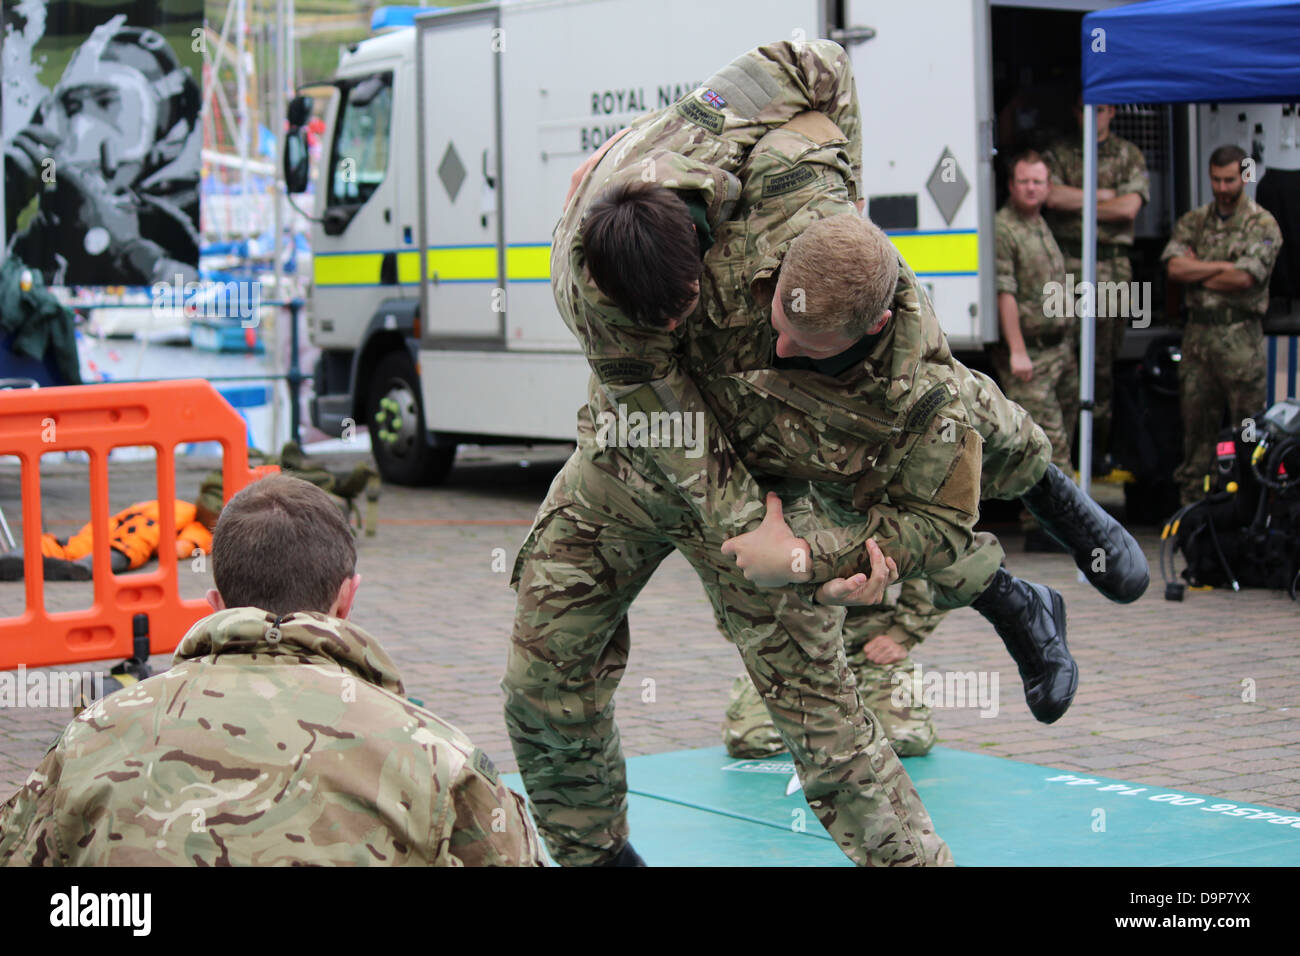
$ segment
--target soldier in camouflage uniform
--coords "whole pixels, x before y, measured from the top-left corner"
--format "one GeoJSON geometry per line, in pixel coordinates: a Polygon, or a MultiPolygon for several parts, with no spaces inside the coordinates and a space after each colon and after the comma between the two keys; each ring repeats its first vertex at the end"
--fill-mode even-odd
{"type": "Polygon", "coordinates": [[[407,700],[395,664],[376,640],[347,619],[359,579],[351,573],[356,552],[346,522],[324,492],[296,478],[277,476],[258,481],[230,500],[217,527],[213,560],[219,590],[208,593],[217,612],[196,623],[179,645],[172,669],[95,702],[69,725],[25,785],[0,811],[0,865],[542,865],[540,845],[522,799],[502,785],[490,760],[454,727],[407,700]],[[238,605],[241,592],[278,579],[290,577],[317,597],[302,611],[287,589],[257,600],[271,608],[238,605]],[[271,526],[260,535],[247,531],[253,522],[271,526]],[[303,553],[304,541],[321,550],[303,553]]]}
{"type": "Polygon", "coordinates": [[[1270,277],[1283,241],[1276,219],[1244,193],[1242,175],[1246,153],[1237,146],[1221,146],[1210,157],[1210,177],[1214,200],[1181,216],[1162,255],[1170,279],[1184,284],[1189,319],[1183,338],[1179,384],[1184,430],[1184,461],[1175,474],[1183,505],[1200,499],[1205,493],[1204,477],[1210,465],[1225,406],[1234,425],[1262,410],[1266,400],[1266,363],[1261,320],[1268,310],[1270,277]]]}
{"type": "MultiPolygon", "coordinates": [[[[1116,108],[1112,105],[1095,106],[1097,134],[1097,242],[1096,281],[1128,283],[1133,278],[1130,257],[1134,242],[1134,223],[1143,205],[1151,200],[1145,159],[1139,147],[1109,131],[1116,108]]],[[[1082,279],[1082,238],[1083,152],[1079,136],[1057,141],[1043,155],[1052,182],[1042,214],[1049,226],[1065,259],[1065,271],[1075,277],[1076,286],[1082,279]]],[[[1094,420],[1094,458],[1099,464],[1097,474],[1110,473],[1104,462],[1109,448],[1112,417],[1113,368],[1130,316],[1102,315],[1109,298],[1100,295],[1096,301],[1094,420]]],[[[1076,121],[1081,125],[1082,101],[1075,108],[1076,121]]]]}
{"type": "MultiPolygon", "coordinates": [[[[899,607],[850,607],[845,626],[845,646],[865,704],[879,716],[896,751],[905,755],[925,753],[936,737],[928,708],[900,706],[894,699],[895,675],[911,666],[905,653],[933,630],[942,616],[925,585],[917,580],[904,581],[899,607]]],[[[981,471],[984,498],[1022,498],[1036,511],[1044,511],[1044,493],[1036,488],[1047,476],[1051,448],[1046,438],[1021,407],[1007,400],[991,380],[954,362],[960,395],[985,445],[981,471]]],[[[772,157],[780,132],[770,134],[751,154],[741,212],[752,206],[756,211],[746,229],[750,258],[780,259],[792,234],[803,228],[814,209],[824,215],[847,209],[829,189],[805,199],[805,208],[792,207],[785,218],[763,227],[762,199],[758,185],[769,167],[811,160],[810,154],[772,157]]],[[[781,750],[781,743],[763,709],[761,697],[743,675],[734,684],[723,728],[723,740],[732,756],[763,756],[781,750]]],[[[1082,502],[1071,524],[1096,526],[1092,540],[1124,540],[1124,548],[1107,551],[1114,569],[1126,566],[1139,570],[1132,581],[1121,582],[1121,574],[1102,582],[1090,567],[1089,576],[1108,597],[1125,602],[1137,599],[1146,585],[1145,563],[1131,537],[1091,502],[1082,502]]],[[[898,287],[908,287],[932,320],[928,300],[916,293],[915,281],[903,266],[898,287]]],[[[866,390],[867,407],[881,407],[887,400],[866,390]]],[[[894,305],[901,321],[910,313],[900,294],[894,305]]],[[[1051,468],[1055,495],[1068,480],[1051,468]]],[[[724,343],[717,351],[718,355],[744,348],[742,343],[724,343]]],[[[746,308],[759,314],[767,314],[763,302],[751,301],[746,308]]],[[[705,256],[706,268],[716,271],[713,252],[705,256]]],[[[941,584],[951,568],[929,576],[941,584]]],[[[887,352],[873,352],[869,363],[882,361],[887,352]]],[[[841,523],[852,522],[852,515],[840,513],[841,523]]],[[[750,277],[741,274],[736,280],[744,287],[750,277]]]]}
{"type": "MultiPolygon", "coordinates": [[[[579,447],[555,481],[515,565],[519,603],[505,679],[507,725],[541,831],[557,863],[635,865],[640,859],[627,843],[626,780],[611,700],[629,650],[627,609],[653,570],[675,546],[696,566],[715,609],[759,686],[768,691],[777,726],[794,754],[809,804],[840,847],[856,862],[867,865],[951,864],[949,853],[876,721],[861,705],[846,663],[840,629],[844,612],[815,605],[811,586],[758,590],[720,550],[724,540],[752,529],[764,517],[764,493],[711,414],[703,415],[703,457],[674,442],[662,447],[596,440],[602,414],[676,414],[690,421],[708,409],[684,369],[671,328],[652,328],[626,315],[596,288],[586,270],[580,226],[590,204],[612,180],[657,182],[689,197],[703,235],[722,225],[741,193],[737,174],[749,148],[769,130],[812,108],[828,114],[849,135],[853,157],[861,157],[857,102],[847,55],[832,42],[777,43],[741,57],[676,105],[638,120],[584,179],[557,229],[551,274],[561,314],[582,344],[595,372],[588,406],[579,413],[579,447]]],[[[917,522],[892,521],[908,539],[897,551],[914,567],[932,552],[949,561],[969,545],[973,487],[917,522]]],[[[812,576],[824,580],[867,567],[862,535],[832,543],[833,528],[810,556],[812,576]]],[[[973,444],[943,448],[949,456],[979,454],[973,444]]]]}
{"type": "MultiPolygon", "coordinates": [[[[798,587],[758,594],[716,551],[728,531],[743,531],[759,519],[761,494],[745,467],[842,483],[818,496],[823,513],[851,513],[858,524],[842,530],[809,523],[803,548],[813,581],[865,567],[864,540],[877,535],[905,575],[981,560],[984,574],[954,573],[943,596],[966,603],[997,566],[996,544],[970,549],[978,446],[951,370],[932,358],[951,358],[932,315],[925,321],[911,273],[898,296],[910,319],[890,325],[880,366],[888,370],[886,420],[827,400],[817,375],[770,375],[773,334],[734,293],[747,251],[742,235],[718,216],[740,193],[732,174],[657,147],[665,140],[729,163],[734,160],[700,130],[726,129],[752,142],[756,122],[778,122],[814,104],[841,113],[852,92],[846,60],[833,44],[779,45],[744,57],[672,110],[644,118],[577,182],[576,200],[558,229],[552,266],[560,310],[588,351],[598,377],[580,420],[579,449],[554,484],[515,567],[520,603],[506,680],[508,725],[536,813],[554,856],[566,862],[636,863],[626,843],[625,786],[610,702],[628,652],[626,610],[655,565],[676,545],[700,571],[720,622],[738,646],[800,768],[808,800],[837,841],[859,863],[943,861],[904,775],[871,718],[864,742],[836,626],[815,623],[798,587]],[[679,360],[671,329],[629,319],[595,285],[587,271],[580,225],[593,197],[612,181],[657,180],[684,195],[705,249],[717,248],[718,264],[701,275],[700,295],[708,318],[687,323],[688,332],[700,331],[679,360]],[[614,410],[688,412],[699,394],[682,366],[713,386],[709,410],[727,416],[727,435],[706,415],[710,460],[698,463],[675,444],[611,448],[596,423],[614,410]],[[849,95],[806,92],[818,85],[805,77],[783,100],[762,98],[795,73],[841,76],[849,95]],[[788,62],[817,47],[833,52],[834,69],[788,62]],[[869,761],[844,757],[864,745],[869,761]],[[831,784],[854,779],[852,795],[831,784]],[[738,111],[722,112],[727,101],[742,103],[738,111]]],[[[778,223],[807,199],[793,193],[823,177],[825,158],[776,170],[762,182],[772,207],[762,215],[778,223]]],[[[853,135],[829,151],[842,199],[855,192],[853,135]]],[[[864,376],[837,386],[847,399],[864,376]]]]}
{"type": "MultiPolygon", "coordinates": [[[[1012,160],[1009,171],[1011,196],[995,217],[996,283],[1002,340],[989,350],[1006,396],[1026,409],[1051,441],[1053,463],[1066,472],[1070,471],[1072,438],[1078,411],[1078,376],[1075,340],[1077,321],[1071,313],[1052,315],[1050,286],[1065,289],[1064,259],[1040,211],[1047,192],[1047,171],[1039,154],[1029,151],[1012,160]]],[[[1031,516],[1023,521],[1027,533],[1038,529],[1031,516]]],[[[1062,301],[1062,293],[1057,294],[1054,301],[1062,301]]]]}

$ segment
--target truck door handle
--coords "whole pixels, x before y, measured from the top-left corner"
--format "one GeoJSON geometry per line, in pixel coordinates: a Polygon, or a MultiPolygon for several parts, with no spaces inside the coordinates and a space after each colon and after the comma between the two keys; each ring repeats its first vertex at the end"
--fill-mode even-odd
{"type": "Polygon", "coordinates": [[[488,150],[485,148],[482,153],[482,172],[487,185],[491,188],[495,188],[495,176],[489,173],[488,168],[488,150]]]}

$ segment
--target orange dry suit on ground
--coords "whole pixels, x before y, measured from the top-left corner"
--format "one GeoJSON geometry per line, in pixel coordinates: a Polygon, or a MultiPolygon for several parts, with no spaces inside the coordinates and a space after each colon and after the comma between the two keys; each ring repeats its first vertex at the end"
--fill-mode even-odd
{"type": "MultiPolygon", "coordinates": [[[[128,557],[130,571],[141,567],[154,555],[160,544],[161,532],[159,503],[155,500],[133,504],[109,519],[110,547],[128,557]]],[[[198,509],[191,503],[176,500],[174,505],[177,534],[175,545],[177,557],[182,560],[191,557],[196,549],[205,554],[211,551],[212,533],[196,519],[198,509]]],[[[51,534],[42,534],[42,552],[43,556],[75,561],[93,552],[93,531],[89,522],[63,545],[51,534]]]]}

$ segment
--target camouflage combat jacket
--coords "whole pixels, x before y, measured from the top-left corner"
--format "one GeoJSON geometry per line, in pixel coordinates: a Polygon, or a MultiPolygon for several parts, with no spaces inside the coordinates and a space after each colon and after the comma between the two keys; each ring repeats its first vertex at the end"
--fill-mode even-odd
{"type": "MultiPolygon", "coordinates": [[[[1149,180],[1144,156],[1136,145],[1112,133],[1097,145],[1097,188],[1110,188],[1119,196],[1137,193],[1145,204],[1150,201],[1149,180]]],[[[1071,140],[1058,140],[1042,155],[1052,184],[1083,188],[1084,179],[1082,143],[1076,138],[1071,140]]],[[[1078,255],[1070,250],[1082,241],[1082,211],[1061,212],[1044,207],[1042,213],[1066,257],[1078,255]]],[[[1099,243],[1128,246],[1134,245],[1134,220],[1112,221],[1098,220],[1097,235],[1099,243]]]]}
{"type": "Polygon", "coordinates": [[[1194,255],[1202,261],[1227,261],[1256,280],[1249,289],[1231,292],[1218,292],[1206,289],[1200,282],[1184,286],[1187,307],[1194,310],[1212,310],[1235,309],[1262,317],[1268,310],[1270,277],[1282,244],[1282,236],[1275,218],[1243,192],[1232,215],[1226,220],[1219,218],[1214,200],[1180,217],[1161,256],[1162,263],[1176,256],[1194,255]]]}
{"type": "Polygon", "coordinates": [[[406,699],[394,664],[376,640],[349,622],[314,613],[291,614],[273,632],[274,616],[253,607],[216,612],[195,625],[180,644],[171,670],[100,699],[74,719],[20,791],[0,811],[0,863],[15,865],[540,865],[542,851],[522,799],[500,783],[493,764],[459,730],[406,699]]]}
{"type": "MultiPolygon", "coordinates": [[[[1049,316],[1045,305],[1052,300],[1048,290],[1049,283],[1065,284],[1064,258],[1043,216],[1025,220],[1008,201],[995,215],[995,235],[996,289],[998,293],[1010,293],[1016,300],[1021,332],[1028,347],[1057,344],[1077,326],[1077,317],[1049,316]]],[[[1059,294],[1055,299],[1063,302],[1059,294]]]]}
{"type": "Polygon", "coordinates": [[[775,333],[771,326],[771,298],[780,264],[792,241],[812,222],[844,213],[858,215],[846,183],[851,173],[846,140],[784,129],[768,134],[750,156],[736,218],[720,227],[706,257],[701,292],[706,314],[687,325],[686,364],[745,465],[755,474],[790,476],[839,487],[836,496],[864,519],[858,524],[809,533],[814,581],[867,568],[865,541],[872,537],[898,564],[901,578],[944,567],[970,546],[978,508],[981,441],[959,396],[953,358],[928,298],[901,257],[892,317],[865,357],[833,376],[813,369],[775,368],[775,333]]]}
{"type": "MultiPolygon", "coordinates": [[[[560,314],[581,345],[593,369],[589,407],[594,420],[602,413],[705,414],[708,455],[692,458],[684,448],[627,449],[633,466],[657,471],[674,484],[706,523],[732,536],[753,529],[764,515],[763,495],[720,430],[694,384],[684,373],[677,357],[682,333],[649,328],[633,322],[602,294],[586,272],[580,228],[588,206],[609,186],[628,181],[653,181],[702,201],[711,230],[726,221],[740,195],[739,171],[751,147],[768,131],[781,126],[798,114],[814,109],[827,115],[845,133],[852,172],[850,191],[857,198],[861,161],[860,114],[848,55],[832,41],[778,42],[745,53],[676,104],[638,119],[579,185],[554,233],[551,263],[552,284],[560,314]]],[[[686,324],[699,320],[699,311],[686,324]]]]}

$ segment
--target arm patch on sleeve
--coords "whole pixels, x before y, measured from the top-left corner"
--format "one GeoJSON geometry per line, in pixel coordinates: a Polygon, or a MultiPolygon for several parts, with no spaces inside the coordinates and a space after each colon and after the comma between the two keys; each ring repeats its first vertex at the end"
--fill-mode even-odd
{"type": "Polygon", "coordinates": [[[494,764],[484,751],[480,749],[476,749],[473,761],[473,768],[489,780],[495,786],[499,781],[499,774],[494,764]]]}
{"type": "Polygon", "coordinates": [[[768,198],[778,196],[794,191],[811,182],[817,178],[817,174],[809,165],[799,164],[788,170],[782,172],[770,174],[764,177],[762,187],[762,198],[768,198]]]}
{"type": "Polygon", "coordinates": [[[910,432],[917,432],[922,431],[941,406],[946,404],[954,397],[945,383],[941,383],[936,385],[915,404],[908,416],[906,423],[906,430],[910,432]]]}
{"type": "Polygon", "coordinates": [[[594,370],[602,383],[612,385],[643,383],[651,380],[655,377],[653,364],[647,361],[627,358],[593,361],[594,370]]]}
{"type": "Polygon", "coordinates": [[[678,103],[677,108],[678,113],[691,123],[703,127],[716,135],[721,134],[725,125],[725,118],[722,113],[703,104],[696,98],[696,94],[690,94],[678,103]]]}

